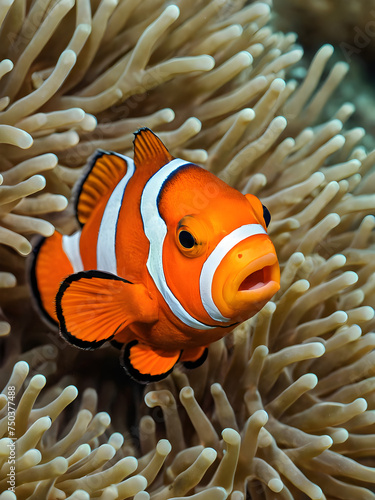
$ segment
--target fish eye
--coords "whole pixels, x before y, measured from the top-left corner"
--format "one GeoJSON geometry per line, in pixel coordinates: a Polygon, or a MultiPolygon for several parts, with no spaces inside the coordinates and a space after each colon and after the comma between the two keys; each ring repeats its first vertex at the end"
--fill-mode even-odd
{"type": "Polygon", "coordinates": [[[203,222],[191,215],[188,215],[182,218],[178,224],[175,238],[176,238],[177,247],[182,254],[187,257],[192,258],[200,256],[205,251],[207,243],[207,229],[203,222]]]}
{"type": "Polygon", "coordinates": [[[193,248],[196,242],[192,234],[189,232],[185,230],[181,230],[178,235],[179,241],[183,248],[189,249],[193,248]]]}
{"type": "Polygon", "coordinates": [[[266,226],[267,228],[271,220],[271,215],[268,209],[263,205],[262,204],[263,210],[263,216],[266,226]]]}

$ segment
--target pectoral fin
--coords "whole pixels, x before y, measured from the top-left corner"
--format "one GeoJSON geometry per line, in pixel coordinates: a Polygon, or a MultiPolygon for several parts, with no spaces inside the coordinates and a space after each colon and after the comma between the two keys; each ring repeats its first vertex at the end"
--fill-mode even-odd
{"type": "Polygon", "coordinates": [[[181,360],[186,368],[191,369],[197,368],[203,364],[207,358],[208,354],[208,347],[201,347],[199,348],[184,350],[181,357],[181,360]]]}
{"type": "Polygon", "coordinates": [[[84,349],[94,349],[100,347],[103,343],[112,339],[117,332],[135,321],[151,323],[157,320],[158,310],[156,302],[150,297],[146,288],[140,284],[133,284],[112,274],[94,270],[80,272],[67,277],[62,283],[56,297],[56,312],[60,325],[60,331],[63,337],[69,342],[84,349]]]}
{"type": "Polygon", "coordinates": [[[155,351],[148,346],[140,343],[135,340],[126,345],[122,353],[121,361],[124,368],[129,375],[138,382],[144,384],[160,380],[166,377],[172,371],[174,366],[178,362],[181,355],[181,351],[170,352],[168,351],[155,351]]]}

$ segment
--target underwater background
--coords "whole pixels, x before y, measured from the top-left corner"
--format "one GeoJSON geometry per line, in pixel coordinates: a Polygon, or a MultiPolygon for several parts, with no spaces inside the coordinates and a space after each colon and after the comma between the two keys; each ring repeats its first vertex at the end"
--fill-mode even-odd
{"type": "Polygon", "coordinates": [[[3,0],[0,4],[0,306],[0,362],[0,500],[27,499],[163,499],[189,497],[199,500],[286,499],[375,499],[375,452],[375,238],[374,103],[375,1],[277,0],[270,2],[183,0],[172,3],[156,0],[3,0]],[[273,214],[269,229],[281,266],[281,290],[259,313],[209,349],[208,361],[195,370],[176,369],[166,380],[143,388],[128,379],[118,362],[118,351],[110,346],[91,353],[72,348],[42,322],[34,308],[26,277],[32,248],[40,235],[49,236],[56,229],[70,235],[76,228],[70,194],[87,161],[98,147],[132,156],[133,132],[143,125],[154,129],[174,156],[200,164],[242,192],[256,194],[273,214]]]}

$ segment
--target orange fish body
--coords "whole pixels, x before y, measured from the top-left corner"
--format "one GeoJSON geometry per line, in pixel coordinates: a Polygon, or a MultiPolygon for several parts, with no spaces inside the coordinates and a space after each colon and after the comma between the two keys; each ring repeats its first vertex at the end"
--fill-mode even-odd
{"type": "Polygon", "coordinates": [[[122,155],[100,151],[94,156],[87,173],[77,189],[76,212],[81,229],[69,237],[56,232],[35,250],[31,276],[32,287],[38,303],[45,317],[59,325],[62,336],[72,344],[85,349],[95,349],[110,340],[121,348],[121,362],[130,376],[142,383],[161,379],[168,375],[179,360],[189,367],[199,366],[205,359],[208,345],[226,335],[237,325],[257,313],[279,288],[280,275],[276,252],[266,232],[270,217],[268,211],[254,195],[243,195],[201,167],[171,156],[160,140],[147,128],[137,131],[134,143],[134,161],[122,155]]]}

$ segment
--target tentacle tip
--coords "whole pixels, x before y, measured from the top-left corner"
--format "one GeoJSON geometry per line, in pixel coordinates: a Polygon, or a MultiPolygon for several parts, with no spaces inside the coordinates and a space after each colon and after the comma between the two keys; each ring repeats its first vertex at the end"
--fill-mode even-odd
{"type": "Polygon", "coordinates": [[[283,130],[286,128],[287,124],[287,119],[285,116],[281,115],[278,116],[273,119],[273,121],[274,125],[283,130]]]}
{"type": "Polygon", "coordinates": [[[253,120],[255,116],[255,113],[253,109],[251,108],[245,108],[239,112],[239,117],[244,123],[249,122],[253,120]]]}
{"type": "Polygon", "coordinates": [[[231,428],[226,428],[221,432],[224,441],[229,444],[234,446],[239,444],[241,440],[239,433],[235,430],[231,428]]]}
{"type": "Polygon", "coordinates": [[[20,255],[25,256],[29,255],[31,253],[32,249],[32,248],[31,244],[27,241],[23,242],[22,242],[20,246],[17,249],[20,255]]]}
{"type": "Polygon", "coordinates": [[[17,145],[22,149],[29,149],[33,144],[33,139],[31,135],[26,132],[23,132],[22,137],[20,137],[17,145]]]}
{"type": "MultiPolygon", "coordinates": [[[[1,61],[1,65],[2,65],[4,70],[7,72],[11,71],[13,68],[14,67],[14,63],[9,59],[5,59],[1,61]]],[[[13,1],[12,1],[9,3],[13,3],[13,1]]]]}
{"type": "Polygon", "coordinates": [[[200,69],[204,71],[208,71],[212,70],[215,66],[216,62],[215,60],[212,56],[205,54],[206,55],[197,56],[202,64],[202,65],[200,69]]]}
{"type": "Polygon", "coordinates": [[[256,415],[258,422],[262,427],[268,422],[268,417],[269,419],[268,413],[264,410],[258,410],[254,413],[254,417],[256,415]]]}
{"type": "Polygon", "coordinates": [[[167,7],[164,12],[169,18],[175,20],[179,17],[180,13],[180,10],[178,6],[174,4],[172,4],[167,7]]]}
{"type": "Polygon", "coordinates": [[[69,66],[73,66],[75,63],[77,59],[77,55],[76,54],[73,50],[69,49],[68,49],[63,52],[62,53],[60,57],[61,62],[69,66]]]}
{"type": "Polygon", "coordinates": [[[362,413],[366,411],[368,406],[366,399],[362,398],[358,398],[352,402],[355,404],[358,411],[362,413]]]}
{"type": "Polygon", "coordinates": [[[189,399],[194,398],[194,391],[191,386],[186,386],[182,388],[180,392],[180,399],[189,399]]]}
{"type": "Polygon", "coordinates": [[[213,395],[217,395],[221,393],[222,392],[222,388],[221,384],[220,384],[216,382],[211,385],[211,394],[213,395]]]}
{"type": "Polygon", "coordinates": [[[284,79],[280,78],[275,78],[272,83],[271,82],[270,88],[279,92],[280,92],[285,89],[286,84],[284,79]]]}
{"type": "Polygon", "coordinates": [[[311,490],[309,494],[310,498],[313,500],[322,500],[326,497],[323,494],[323,492],[320,487],[314,484],[311,485],[311,490]]]}
{"type": "Polygon", "coordinates": [[[22,376],[27,376],[27,375],[29,372],[29,364],[25,361],[20,361],[16,363],[14,367],[14,370],[22,376]]]}
{"type": "Polygon", "coordinates": [[[144,401],[147,407],[152,408],[156,406],[157,404],[157,400],[155,396],[155,392],[153,391],[152,391],[144,395],[144,401]]]}
{"type": "Polygon", "coordinates": [[[202,123],[198,118],[194,117],[190,117],[185,123],[190,127],[192,132],[196,134],[199,133],[202,127],[202,123]]]}
{"type": "Polygon", "coordinates": [[[237,54],[238,60],[237,62],[242,65],[246,67],[247,67],[251,65],[253,61],[253,57],[248,51],[244,50],[245,51],[242,51],[237,54]]]}
{"type": "Polygon", "coordinates": [[[46,378],[45,376],[41,374],[37,374],[31,379],[30,383],[35,389],[40,390],[45,386],[46,382],[46,378]]]}
{"type": "Polygon", "coordinates": [[[315,357],[321,357],[325,352],[325,346],[322,344],[324,343],[316,342],[312,344],[313,349],[313,353],[315,357]]]}
{"type": "Polygon", "coordinates": [[[46,226],[43,230],[42,236],[49,237],[53,235],[55,231],[55,227],[51,224],[49,223],[48,222],[46,226]]]}
{"type": "Polygon", "coordinates": [[[277,493],[281,492],[284,486],[283,482],[280,479],[276,478],[272,478],[267,484],[269,489],[274,492],[277,493]]]}
{"type": "Polygon", "coordinates": [[[318,378],[316,374],[312,373],[309,373],[302,375],[301,379],[303,379],[309,390],[315,388],[318,382],[318,378]]]}
{"type": "Polygon", "coordinates": [[[164,110],[163,108],[161,115],[162,119],[165,123],[169,123],[173,121],[175,117],[175,112],[170,108],[165,108],[164,110]]]}
{"type": "Polygon", "coordinates": [[[72,385],[70,385],[66,387],[64,391],[66,395],[68,398],[73,400],[77,398],[78,394],[78,390],[76,386],[72,385]]]}
{"type": "Polygon", "coordinates": [[[56,199],[57,203],[55,209],[57,211],[61,211],[65,209],[68,205],[68,200],[65,196],[61,195],[56,195],[56,199]]]}
{"type": "Polygon", "coordinates": [[[330,448],[333,444],[333,440],[330,436],[326,435],[322,436],[321,437],[321,443],[323,448],[326,449],[330,448]]]}
{"type": "Polygon", "coordinates": [[[332,44],[326,43],[328,44],[324,44],[321,48],[320,51],[324,51],[327,55],[329,57],[333,54],[334,50],[334,48],[332,44]]]}
{"type": "Polygon", "coordinates": [[[166,439],[161,439],[157,444],[156,449],[159,454],[163,456],[167,456],[171,451],[172,450],[172,446],[170,442],[166,439]]]}
{"type": "Polygon", "coordinates": [[[214,462],[217,456],[217,453],[215,449],[211,448],[205,448],[202,452],[202,454],[201,454],[207,462],[212,463],[214,462]]]}

